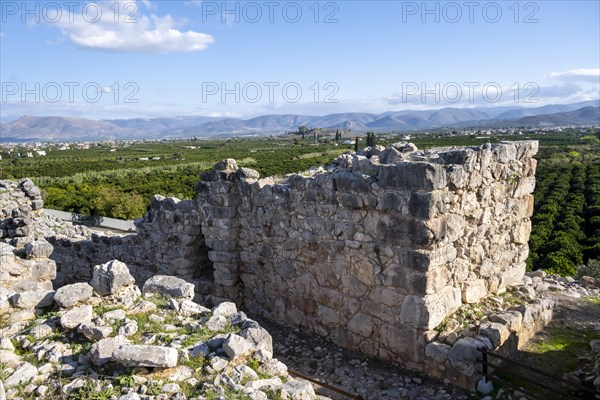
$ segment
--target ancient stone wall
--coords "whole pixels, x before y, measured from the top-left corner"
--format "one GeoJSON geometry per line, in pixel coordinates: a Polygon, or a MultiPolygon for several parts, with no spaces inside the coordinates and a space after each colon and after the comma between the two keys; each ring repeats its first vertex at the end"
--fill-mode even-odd
{"type": "Polygon", "coordinates": [[[460,371],[464,350],[489,342],[468,338],[445,350],[445,360],[433,348],[434,328],[463,304],[473,303],[521,282],[524,272],[533,203],[537,142],[511,142],[467,148],[418,151],[409,144],[369,148],[356,155],[343,155],[325,171],[291,175],[279,182],[259,178],[256,171],[237,167],[234,160],[222,161],[197,184],[198,197],[191,202],[155,197],[146,218],[137,222],[138,234],[120,238],[95,237],[86,241],[53,241],[60,279],[89,280],[92,266],[116,258],[128,264],[138,282],[157,272],[205,282],[195,286],[217,303],[226,299],[234,301],[252,313],[285,321],[326,337],[339,344],[384,359],[407,362],[409,367],[424,370],[433,362],[445,368],[446,362],[460,371]]]}
{"type": "Polygon", "coordinates": [[[211,239],[209,256],[215,265],[215,289],[218,295],[242,302],[250,312],[281,320],[311,330],[344,346],[386,359],[399,359],[423,362],[425,355],[426,335],[464,303],[473,303],[490,294],[504,291],[508,285],[519,283],[524,274],[533,201],[536,142],[509,142],[496,145],[432,152],[411,152],[407,155],[396,149],[372,149],[363,156],[341,157],[335,171],[308,176],[294,175],[277,184],[244,177],[249,173],[237,168],[232,161],[221,164],[214,173],[205,174],[198,186],[199,203],[214,226],[204,234],[211,239]]]}

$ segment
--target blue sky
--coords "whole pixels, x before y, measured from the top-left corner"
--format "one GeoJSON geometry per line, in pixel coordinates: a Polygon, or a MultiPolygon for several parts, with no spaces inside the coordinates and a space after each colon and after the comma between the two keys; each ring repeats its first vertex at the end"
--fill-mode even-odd
{"type": "Polygon", "coordinates": [[[119,118],[191,115],[246,117],[270,113],[323,114],[338,112],[383,112],[393,110],[512,105],[531,106],[574,102],[600,98],[600,9],[598,1],[476,1],[438,2],[388,1],[156,1],[150,0],[64,1],[22,1],[0,0],[0,40],[1,120],[8,121],[23,115],[56,115],[95,118],[119,118]]]}

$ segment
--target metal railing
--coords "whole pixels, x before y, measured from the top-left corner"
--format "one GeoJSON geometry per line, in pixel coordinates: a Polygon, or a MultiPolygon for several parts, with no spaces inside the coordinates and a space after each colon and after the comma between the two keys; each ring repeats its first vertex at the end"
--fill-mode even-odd
{"type": "Polygon", "coordinates": [[[556,399],[575,400],[595,400],[600,399],[600,391],[590,387],[559,377],[553,375],[547,372],[511,359],[493,352],[484,347],[479,349],[482,354],[483,375],[486,380],[491,380],[511,389],[519,391],[531,398],[541,400],[548,400],[548,395],[554,395],[556,399]],[[525,382],[536,389],[532,389],[518,386],[501,378],[490,372],[490,368],[525,382]],[[528,372],[528,376],[509,367],[516,366],[528,372]],[[491,363],[489,359],[497,359],[508,365],[500,365],[491,363]],[[551,385],[546,382],[557,383],[561,385],[551,385]],[[536,375],[542,377],[541,379],[536,379],[536,375]]]}

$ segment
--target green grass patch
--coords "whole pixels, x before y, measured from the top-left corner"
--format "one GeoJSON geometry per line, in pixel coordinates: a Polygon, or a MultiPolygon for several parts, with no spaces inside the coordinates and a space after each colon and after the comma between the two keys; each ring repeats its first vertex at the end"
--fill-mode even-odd
{"type": "Polygon", "coordinates": [[[85,385],[80,388],[76,389],[68,395],[68,399],[77,400],[110,400],[113,396],[117,396],[119,393],[115,388],[105,385],[102,388],[100,382],[95,381],[91,380],[86,380],[85,385]]]}
{"type": "MultiPolygon", "coordinates": [[[[200,393],[208,400],[216,400],[220,399],[224,397],[229,400],[252,400],[249,396],[240,391],[230,390],[232,389],[226,390],[224,394],[220,394],[216,391],[212,389],[208,390],[200,393]]],[[[276,398],[268,396],[269,399],[274,399],[276,398]]]]}
{"type": "Polygon", "coordinates": [[[600,334],[591,328],[580,328],[575,325],[574,326],[556,327],[550,326],[546,328],[543,341],[535,337],[526,347],[525,351],[533,353],[532,362],[534,367],[550,372],[555,375],[560,376],[564,373],[571,372],[579,368],[581,362],[580,358],[590,352],[589,344],[591,340],[600,339],[600,334]]]}
{"type": "Polygon", "coordinates": [[[590,297],[585,297],[584,300],[589,303],[597,305],[600,305],[600,297],[594,297],[588,296],[590,297]]]}

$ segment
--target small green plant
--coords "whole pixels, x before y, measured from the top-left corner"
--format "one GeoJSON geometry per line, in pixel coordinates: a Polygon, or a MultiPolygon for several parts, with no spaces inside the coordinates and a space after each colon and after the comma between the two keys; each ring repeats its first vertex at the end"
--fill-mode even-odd
{"type": "MultiPolygon", "coordinates": [[[[212,389],[203,392],[203,394],[207,400],[215,400],[223,398],[223,397],[229,400],[251,400],[251,398],[247,395],[242,392],[229,389],[225,390],[225,394],[223,396],[212,389]]],[[[281,399],[281,397],[278,398],[267,395],[269,399],[281,399]]]]}
{"type": "Polygon", "coordinates": [[[265,394],[266,393],[268,399],[273,400],[283,400],[283,399],[280,392],[270,389],[264,390],[265,394]]]}
{"type": "Polygon", "coordinates": [[[93,310],[94,314],[98,315],[102,315],[107,312],[115,310],[121,307],[116,306],[109,306],[103,303],[101,303],[93,307],[93,310]]]}
{"type": "Polygon", "coordinates": [[[146,394],[151,396],[155,396],[161,393],[162,393],[162,386],[156,382],[154,381],[150,382],[149,382],[147,386],[147,390],[146,394]]]}
{"type": "Polygon", "coordinates": [[[203,368],[206,362],[206,361],[205,357],[201,356],[195,357],[191,356],[186,360],[180,360],[179,364],[184,365],[196,371],[203,368]]]}
{"type": "Polygon", "coordinates": [[[0,381],[4,382],[9,376],[4,372],[6,368],[6,364],[2,362],[0,362],[0,381]]]}
{"type": "Polygon", "coordinates": [[[86,341],[72,341],[70,345],[74,357],[75,356],[87,354],[90,350],[93,343],[86,341]]]}
{"type": "Polygon", "coordinates": [[[121,387],[131,387],[135,385],[136,383],[134,378],[132,375],[132,371],[128,371],[118,376],[116,379],[117,384],[121,387]]]}
{"type": "Polygon", "coordinates": [[[185,394],[187,398],[197,398],[202,396],[202,392],[201,385],[195,384],[197,385],[191,385],[187,382],[182,382],[181,387],[183,394],[185,394]]]}
{"type": "Polygon", "coordinates": [[[77,400],[109,400],[113,396],[115,396],[119,393],[113,388],[109,387],[105,387],[101,390],[98,390],[97,383],[91,380],[86,380],[84,386],[77,389],[70,393],[68,399],[77,400]]]}
{"type": "Polygon", "coordinates": [[[145,299],[155,304],[159,309],[163,309],[167,307],[169,304],[169,297],[166,296],[161,294],[155,294],[145,299]]]}
{"type": "Polygon", "coordinates": [[[521,179],[521,176],[518,174],[512,174],[506,178],[506,182],[512,185],[514,185],[518,183],[521,179]]]}
{"type": "Polygon", "coordinates": [[[60,317],[60,312],[56,310],[48,310],[43,314],[39,317],[46,319],[51,319],[60,317]]]}
{"type": "Polygon", "coordinates": [[[260,366],[260,362],[257,359],[253,358],[249,360],[248,360],[246,364],[249,367],[255,371],[259,377],[259,379],[267,379],[271,377],[267,374],[263,373],[259,371],[260,366]]]}
{"type": "Polygon", "coordinates": [[[438,325],[433,329],[439,333],[440,333],[445,331],[447,327],[447,320],[445,319],[438,325]]]}

